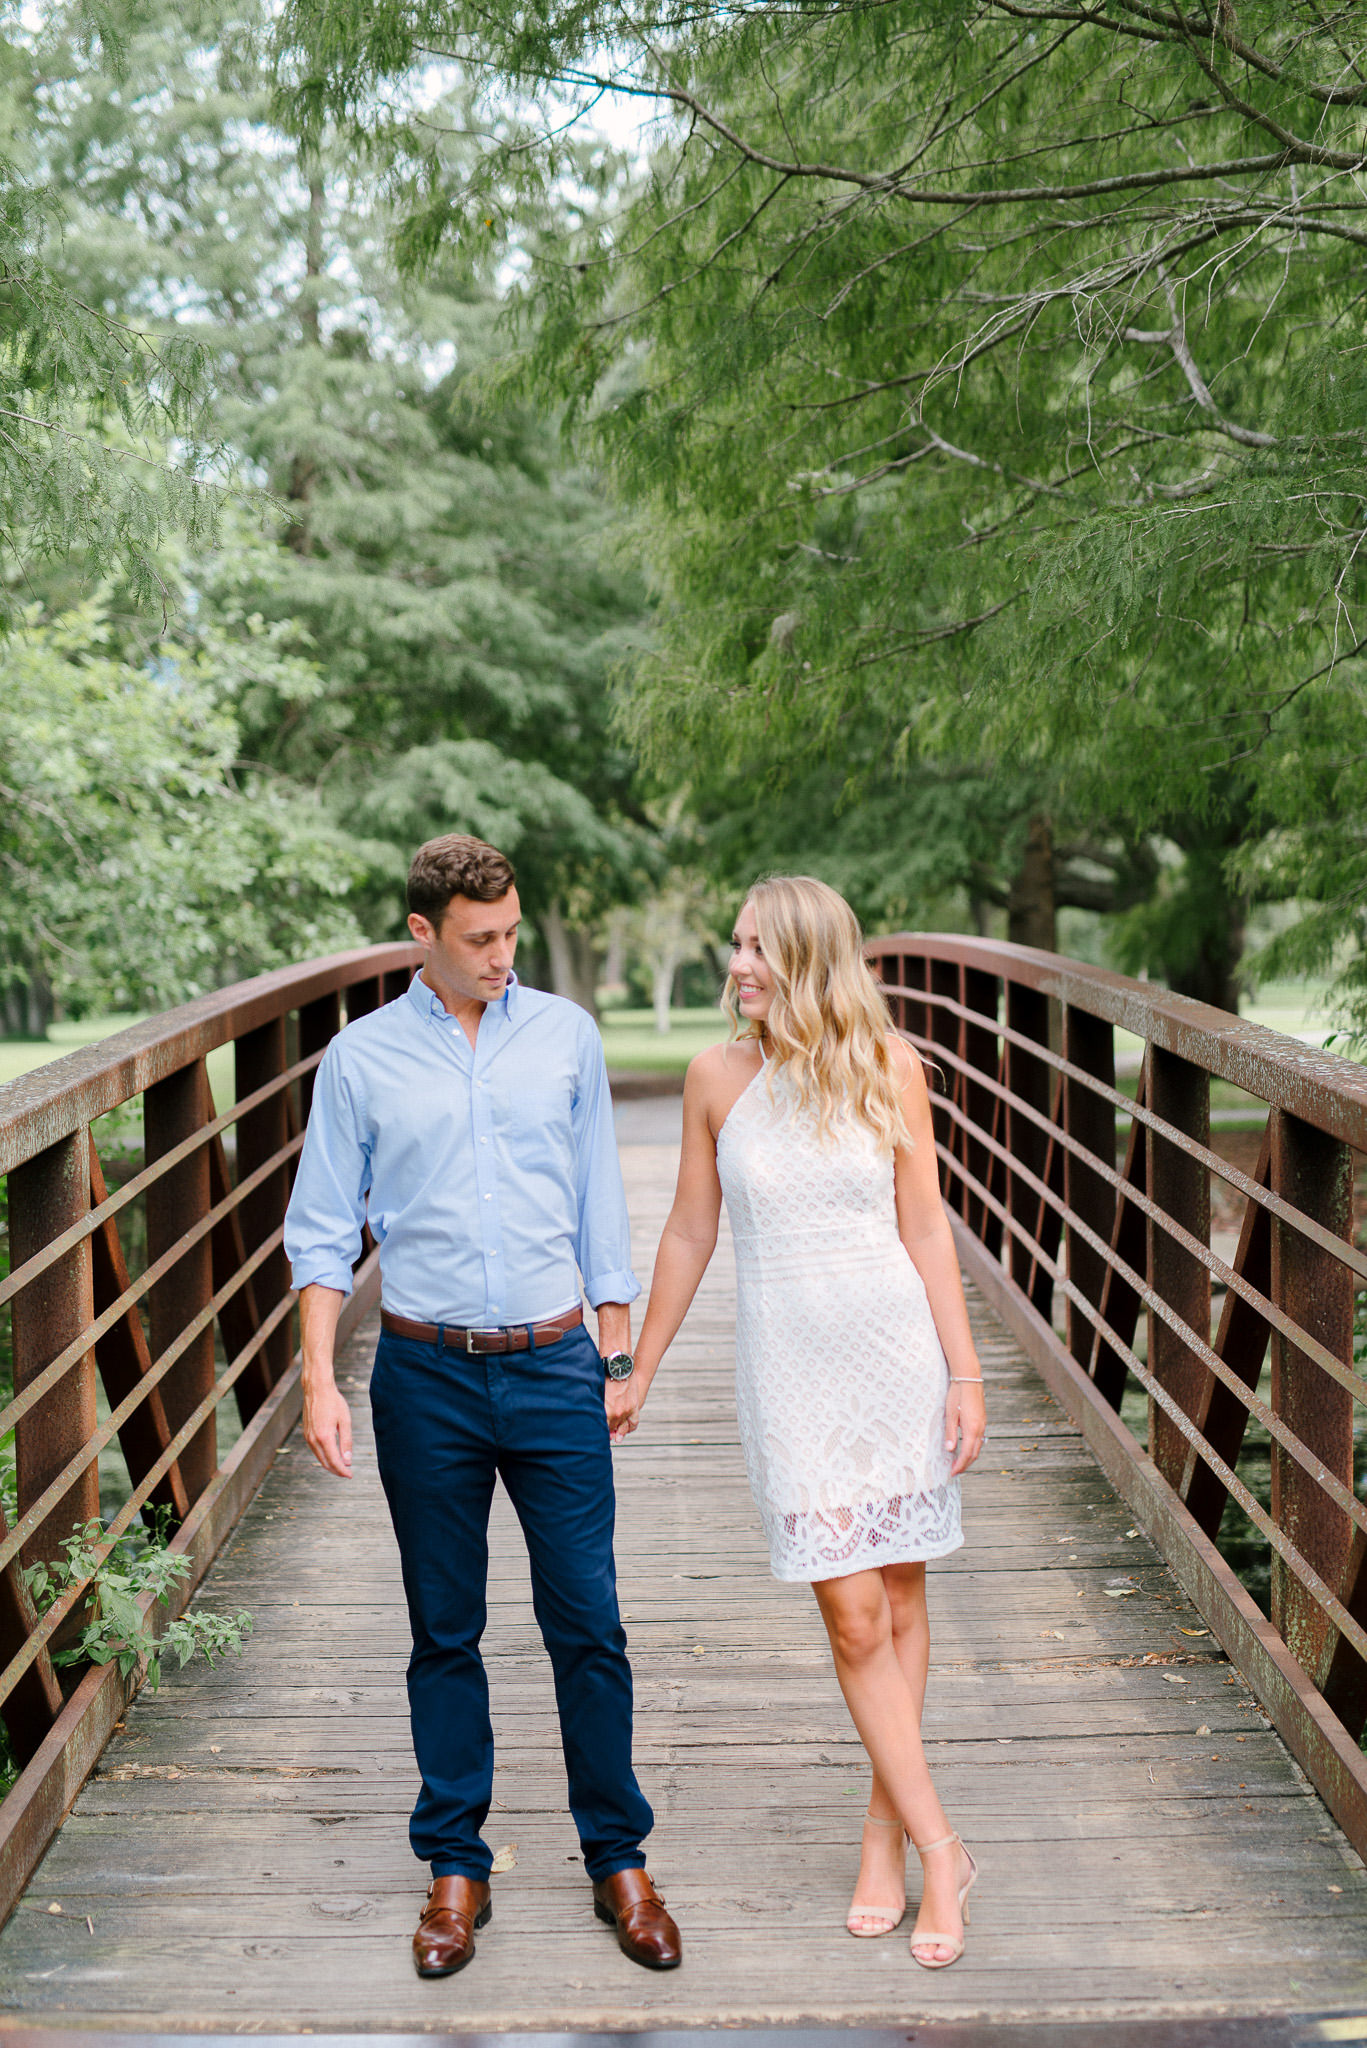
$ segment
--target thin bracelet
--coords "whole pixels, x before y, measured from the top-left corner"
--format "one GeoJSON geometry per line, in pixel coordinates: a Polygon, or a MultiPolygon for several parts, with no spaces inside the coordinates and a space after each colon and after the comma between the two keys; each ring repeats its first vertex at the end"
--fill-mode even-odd
{"type": "Polygon", "coordinates": [[[984,1384],[982,1376],[956,1376],[950,1375],[950,1384],[984,1384]]]}

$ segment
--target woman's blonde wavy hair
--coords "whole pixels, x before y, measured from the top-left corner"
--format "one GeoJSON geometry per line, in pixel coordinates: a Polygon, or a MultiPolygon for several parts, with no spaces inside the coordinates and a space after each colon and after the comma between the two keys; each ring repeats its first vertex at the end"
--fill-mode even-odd
{"type": "Polygon", "coordinates": [[[733,980],[728,979],[721,1005],[731,1021],[732,1039],[758,1039],[768,1056],[770,1086],[776,1072],[785,1075],[801,1104],[817,1113],[819,1135],[824,1139],[851,1113],[873,1130],[884,1153],[910,1142],[902,1109],[901,1088],[889,1043],[895,1032],[888,1008],[862,950],[862,933],[851,907],[831,886],[808,876],[778,876],[755,882],[744,901],[753,907],[761,949],[775,986],[769,1014],[763,1026],[741,1016],[733,980]]]}

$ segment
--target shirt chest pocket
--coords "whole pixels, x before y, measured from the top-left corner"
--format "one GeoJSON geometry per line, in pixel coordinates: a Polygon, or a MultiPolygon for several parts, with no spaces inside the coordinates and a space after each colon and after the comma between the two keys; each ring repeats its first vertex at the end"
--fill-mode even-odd
{"type": "Polygon", "coordinates": [[[572,1130],[573,1092],[569,1080],[552,1074],[544,1077],[528,1077],[505,1092],[498,1106],[497,1121],[501,1134],[515,1144],[568,1141],[572,1130]]]}

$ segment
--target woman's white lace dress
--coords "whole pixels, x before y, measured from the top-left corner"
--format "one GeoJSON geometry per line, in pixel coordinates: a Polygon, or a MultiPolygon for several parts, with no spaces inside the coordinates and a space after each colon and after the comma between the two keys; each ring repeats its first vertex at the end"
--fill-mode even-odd
{"type": "Polygon", "coordinates": [[[897,1235],[892,1163],[867,1127],[850,1119],[821,1141],[814,1114],[801,1109],[779,1075],[771,1092],[764,1067],[729,1112],[718,1137],[717,1161],[735,1246],[738,1283],[737,1396],[740,1431],[751,1487],[761,1513],[774,1573],[779,1580],[818,1581],[877,1566],[939,1557],[961,1545],[959,1490],[943,1440],[948,1369],[920,1276],[897,1235]]]}

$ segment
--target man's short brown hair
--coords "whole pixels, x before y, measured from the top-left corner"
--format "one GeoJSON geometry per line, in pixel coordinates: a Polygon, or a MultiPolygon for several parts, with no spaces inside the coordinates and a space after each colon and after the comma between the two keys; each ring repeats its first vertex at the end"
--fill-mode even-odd
{"type": "Polygon", "coordinates": [[[406,896],[409,912],[425,917],[438,931],[452,897],[458,896],[483,903],[500,900],[515,885],[515,872],[510,862],[492,846],[470,835],[450,833],[426,842],[415,854],[407,877],[406,896]]]}

